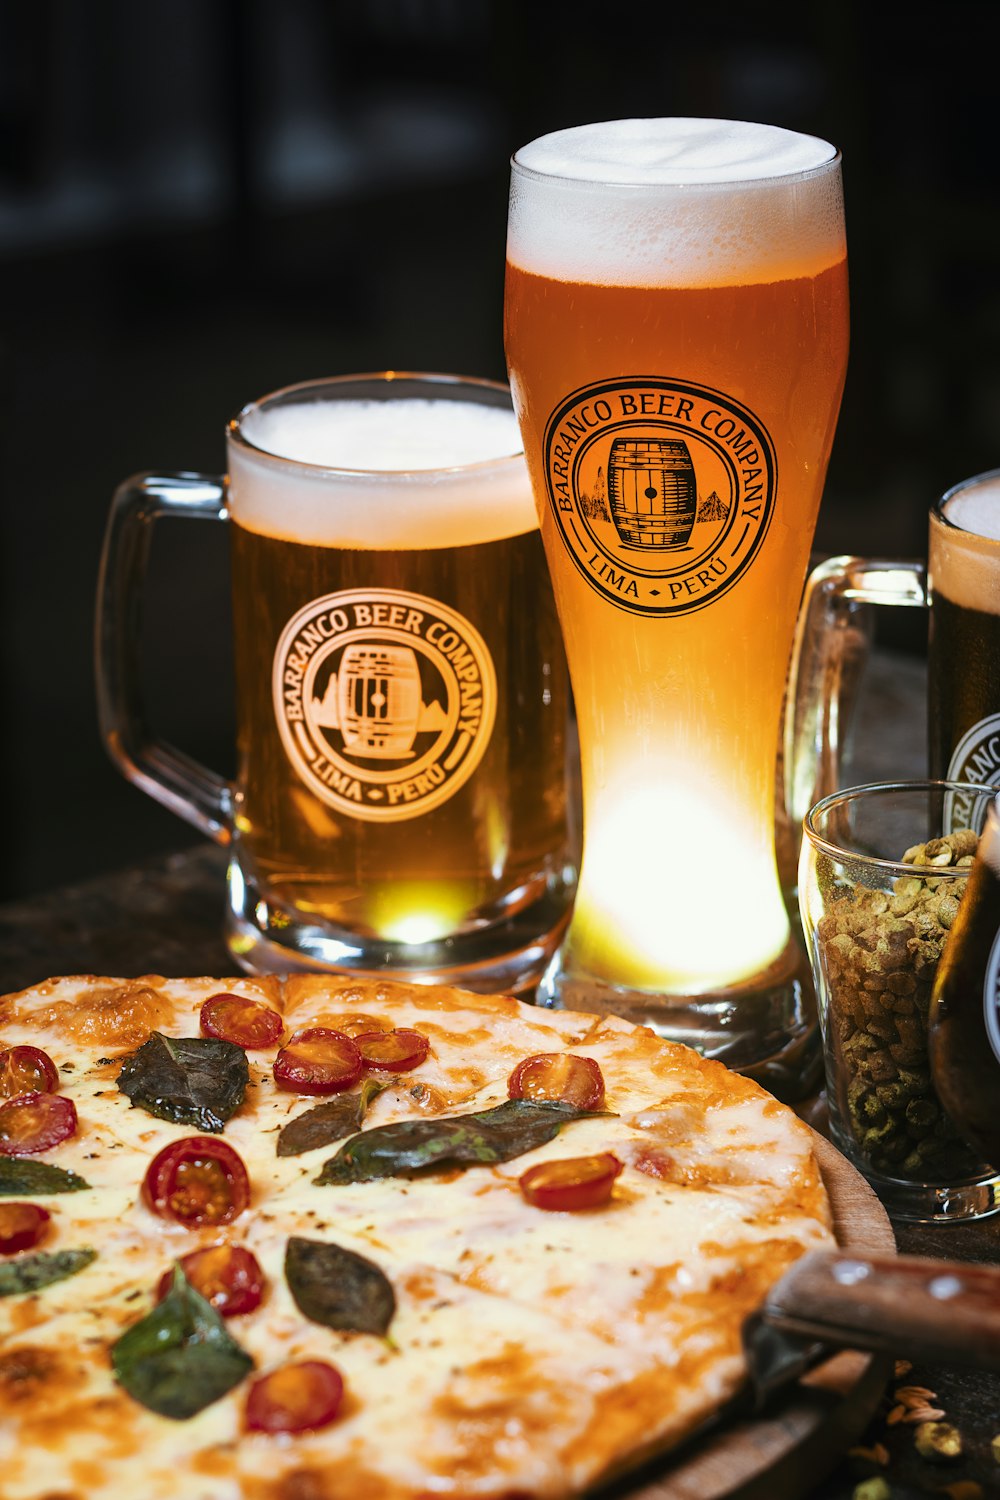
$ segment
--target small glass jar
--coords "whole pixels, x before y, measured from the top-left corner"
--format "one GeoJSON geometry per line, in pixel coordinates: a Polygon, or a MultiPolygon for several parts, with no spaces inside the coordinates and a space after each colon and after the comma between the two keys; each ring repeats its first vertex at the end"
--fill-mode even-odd
{"type": "Polygon", "coordinates": [[[877,784],[843,790],[818,802],[806,815],[799,873],[799,900],[820,1009],[832,1140],[862,1172],[895,1218],[923,1222],[979,1217],[1000,1209],[1000,1178],[964,1141],[940,1104],[931,1081],[927,1040],[927,1019],[936,966],[964,892],[977,839],[996,788],[931,781],[877,784]]]}

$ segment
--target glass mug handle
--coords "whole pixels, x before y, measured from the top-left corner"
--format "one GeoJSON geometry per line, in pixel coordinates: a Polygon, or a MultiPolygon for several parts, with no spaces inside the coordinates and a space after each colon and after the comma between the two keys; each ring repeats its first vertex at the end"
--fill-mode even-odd
{"type": "Polygon", "coordinates": [[[110,756],[129,780],[220,844],[230,842],[233,799],[231,783],[151,733],[141,687],[140,655],[144,584],[152,537],[152,523],[163,516],[221,521],[228,519],[225,485],[220,478],[192,473],[165,475],[138,475],[124,482],[114,494],[105,537],[98,583],[95,642],[95,669],[100,732],[110,756]]]}
{"type": "Polygon", "coordinates": [[[808,578],[794,638],[787,693],[784,732],[784,798],[790,825],[797,830],[814,802],[840,788],[841,763],[872,638],[871,606],[886,605],[927,608],[926,566],[918,562],[877,560],[841,555],[816,566],[808,578]]]}

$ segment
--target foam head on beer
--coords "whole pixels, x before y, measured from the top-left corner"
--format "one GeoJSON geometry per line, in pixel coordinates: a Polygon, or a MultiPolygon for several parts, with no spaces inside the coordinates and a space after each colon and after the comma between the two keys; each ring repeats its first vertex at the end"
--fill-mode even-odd
{"type": "Polygon", "coordinates": [[[954,604],[989,615],[1000,615],[1000,473],[991,473],[961,487],[942,503],[941,514],[949,525],[932,527],[931,536],[931,581],[935,594],[945,594],[954,604]]]}
{"type": "Polygon", "coordinates": [[[403,397],[391,400],[320,399],[266,404],[246,411],[238,427],[244,442],[230,445],[231,512],[236,522],[250,531],[313,544],[366,548],[412,548],[472,544],[520,534],[538,525],[525,475],[521,441],[514,413],[504,407],[452,400],[403,397]]]}
{"type": "Polygon", "coordinates": [[[843,254],[843,209],[836,175],[826,171],[837,152],[825,141],[763,124],[680,118],[602,122],[573,128],[539,138],[516,153],[508,233],[508,259],[525,268],[562,279],[629,285],[716,286],[725,281],[776,279],[787,271],[789,247],[793,250],[797,275],[809,257],[828,264],[832,250],[843,254]],[[795,193],[788,192],[788,177],[799,177],[795,193]]]}

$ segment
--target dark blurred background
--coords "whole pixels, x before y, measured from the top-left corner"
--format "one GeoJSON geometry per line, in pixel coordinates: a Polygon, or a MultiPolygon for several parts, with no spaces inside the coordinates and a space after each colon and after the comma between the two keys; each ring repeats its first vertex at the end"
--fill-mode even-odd
{"type": "MultiPolygon", "coordinates": [[[[791,25],[784,7],[569,4],[537,0],[0,0],[0,352],[5,490],[0,522],[0,697],[6,712],[0,763],[7,813],[0,899],[30,893],[195,841],[192,830],[118,778],[98,743],[93,700],[91,617],[104,520],[113,485],[137,469],[222,468],[224,421],[247,400],[294,380],[395,366],[502,377],[502,277],[509,153],[546,130],[595,119],[674,113],[757,119],[827,137],[844,151],[852,283],[853,359],[818,535],[818,550],[923,556],[928,503],[951,482],[1000,464],[1000,210],[995,84],[1000,16],[995,0],[954,0],[926,30],[910,6],[843,0],[836,6],[800,6],[791,25]]],[[[232,766],[225,528],[170,525],[158,529],[146,632],[152,718],[160,732],[223,772],[232,766]]],[[[920,620],[909,618],[885,627],[896,645],[921,650],[920,620]]]]}

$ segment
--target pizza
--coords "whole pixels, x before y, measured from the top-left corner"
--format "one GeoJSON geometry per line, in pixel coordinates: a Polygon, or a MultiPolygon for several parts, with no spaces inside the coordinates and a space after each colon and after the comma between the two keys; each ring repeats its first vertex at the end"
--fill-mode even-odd
{"type": "Polygon", "coordinates": [[[573,1496],[678,1443],[742,1384],[740,1324],[794,1259],[832,1240],[830,1214],[806,1126],[754,1083],[624,1020],[548,1010],[444,988],[314,977],[178,980],[61,977],[0,999],[0,1498],[11,1500],[421,1500],[573,1496]]]}

